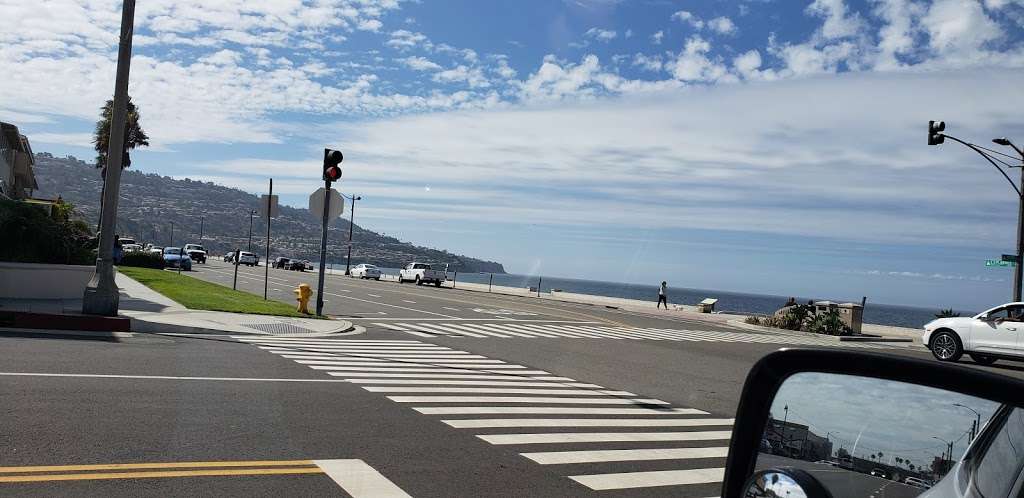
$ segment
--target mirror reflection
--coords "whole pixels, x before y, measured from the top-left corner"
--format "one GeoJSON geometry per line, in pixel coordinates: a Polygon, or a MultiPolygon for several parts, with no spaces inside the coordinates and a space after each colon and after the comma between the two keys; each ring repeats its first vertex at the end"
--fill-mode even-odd
{"type": "Polygon", "coordinates": [[[987,497],[1018,496],[1024,465],[1024,413],[1021,409],[966,395],[912,384],[872,378],[818,373],[800,373],[787,378],[774,398],[761,442],[757,465],[758,470],[791,467],[806,470],[836,497],[947,497],[980,495],[987,497]]]}

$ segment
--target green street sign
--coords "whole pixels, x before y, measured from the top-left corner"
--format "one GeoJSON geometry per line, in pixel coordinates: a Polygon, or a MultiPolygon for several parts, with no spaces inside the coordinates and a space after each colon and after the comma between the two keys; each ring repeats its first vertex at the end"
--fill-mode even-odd
{"type": "Polygon", "coordinates": [[[1016,265],[1013,262],[993,259],[989,259],[985,261],[985,267],[1011,267],[1016,265]]]}

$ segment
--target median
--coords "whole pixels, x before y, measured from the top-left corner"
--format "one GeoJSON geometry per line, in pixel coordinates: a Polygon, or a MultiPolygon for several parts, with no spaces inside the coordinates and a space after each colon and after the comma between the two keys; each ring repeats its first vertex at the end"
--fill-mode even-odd
{"type": "Polygon", "coordinates": [[[322,318],[297,312],[293,306],[275,300],[265,300],[259,296],[212,283],[175,272],[157,269],[120,266],[117,271],[127,276],[189,309],[306,318],[322,318]]]}

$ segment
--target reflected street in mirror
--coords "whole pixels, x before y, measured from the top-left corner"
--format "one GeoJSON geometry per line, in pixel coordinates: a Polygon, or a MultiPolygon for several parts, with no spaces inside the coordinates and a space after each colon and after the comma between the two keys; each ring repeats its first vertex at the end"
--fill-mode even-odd
{"type": "Polygon", "coordinates": [[[959,468],[963,476],[1015,475],[1024,461],[1024,441],[1021,410],[967,395],[911,384],[872,378],[820,373],[802,373],[791,376],[783,383],[773,401],[761,443],[757,469],[792,467],[806,470],[837,498],[964,496],[952,479],[943,479],[959,468]]]}

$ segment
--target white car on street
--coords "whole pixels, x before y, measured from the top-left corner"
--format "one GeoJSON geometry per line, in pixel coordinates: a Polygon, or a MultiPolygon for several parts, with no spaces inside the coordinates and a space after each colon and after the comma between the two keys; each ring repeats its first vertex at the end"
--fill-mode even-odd
{"type": "Polygon", "coordinates": [[[922,343],[928,347],[936,358],[942,361],[957,361],[965,352],[978,364],[989,365],[1001,358],[1016,359],[1024,359],[1024,302],[1014,302],[998,306],[971,317],[960,317],[940,318],[932,321],[925,325],[922,343]]]}
{"type": "Polygon", "coordinates": [[[251,266],[256,266],[259,261],[259,257],[253,253],[245,251],[240,251],[238,257],[238,263],[241,264],[251,266]]]}
{"type": "Polygon", "coordinates": [[[362,279],[374,279],[379,281],[381,278],[382,272],[375,266],[371,264],[360,264],[351,269],[350,273],[352,277],[358,277],[362,279]]]}

